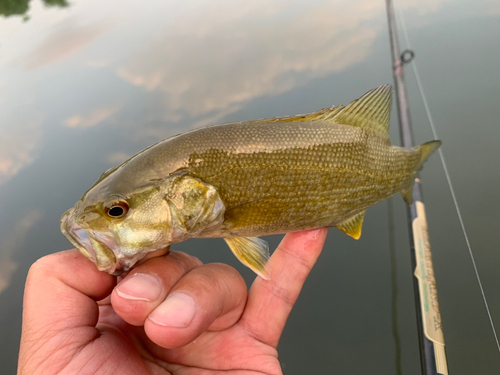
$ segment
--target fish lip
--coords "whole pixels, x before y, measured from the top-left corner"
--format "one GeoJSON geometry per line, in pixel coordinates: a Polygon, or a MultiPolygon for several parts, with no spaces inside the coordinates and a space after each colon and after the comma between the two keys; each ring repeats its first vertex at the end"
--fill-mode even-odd
{"type": "Polygon", "coordinates": [[[61,222],[61,231],[66,238],[87,258],[93,262],[97,267],[99,271],[105,271],[111,274],[118,273],[122,273],[121,269],[124,269],[117,260],[116,251],[113,251],[114,246],[113,239],[108,236],[86,229],[76,221],[75,216],[76,208],[72,208],[62,215],[61,222]],[[97,254],[97,248],[101,248],[102,251],[97,254]]]}
{"type": "Polygon", "coordinates": [[[85,256],[89,259],[95,262],[95,254],[93,248],[90,243],[88,239],[88,235],[82,227],[75,223],[74,216],[75,212],[75,208],[72,208],[64,213],[61,218],[61,231],[64,236],[85,256]],[[83,234],[85,234],[86,241],[82,240],[83,234]]]}

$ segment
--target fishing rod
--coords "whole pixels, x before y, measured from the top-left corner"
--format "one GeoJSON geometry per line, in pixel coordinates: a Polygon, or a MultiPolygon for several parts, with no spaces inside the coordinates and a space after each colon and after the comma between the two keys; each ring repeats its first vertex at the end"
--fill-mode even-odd
{"type": "MultiPolygon", "coordinates": [[[[408,209],[408,219],[410,238],[410,249],[412,266],[415,271],[413,280],[419,341],[422,375],[448,375],[448,369],[444,343],[444,339],[433,267],[431,250],[428,236],[426,216],[421,192],[420,181],[417,177],[414,184],[413,193],[413,203],[408,209]]],[[[414,56],[413,51],[407,50],[400,52],[395,19],[394,9],[392,0],[386,0],[386,4],[388,20],[395,87],[401,139],[402,145],[407,148],[413,147],[412,130],[405,87],[404,74],[404,66],[412,60],[414,56]]]]}

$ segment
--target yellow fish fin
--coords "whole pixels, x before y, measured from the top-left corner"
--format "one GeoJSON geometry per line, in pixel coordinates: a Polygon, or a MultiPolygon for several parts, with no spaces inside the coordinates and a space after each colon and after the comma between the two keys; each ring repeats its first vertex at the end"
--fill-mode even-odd
{"type": "Polygon", "coordinates": [[[336,226],[339,229],[356,240],[360,238],[362,229],[362,226],[366,210],[359,213],[353,217],[342,223],[336,226]]]}
{"type": "Polygon", "coordinates": [[[389,140],[389,128],[393,90],[390,85],[384,85],[372,90],[368,92],[360,98],[351,102],[351,103],[334,115],[332,120],[340,124],[348,125],[372,130],[388,138],[389,140]]]}
{"type": "MultiPolygon", "coordinates": [[[[430,141],[418,146],[413,147],[413,150],[415,150],[421,154],[420,160],[418,162],[415,168],[416,173],[422,169],[423,165],[434,152],[441,146],[442,142],[438,140],[433,140],[435,141],[430,141]]],[[[407,205],[411,205],[413,202],[413,196],[412,198],[414,183],[412,179],[410,186],[405,189],[401,191],[403,198],[407,205]]]]}
{"type": "Polygon", "coordinates": [[[421,153],[421,158],[419,162],[416,167],[416,171],[420,171],[422,169],[423,165],[434,152],[441,146],[442,142],[438,140],[434,140],[425,143],[419,146],[413,147],[414,150],[416,150],[421,153]]]}
{"type": "Polygon", "coordinates": [[[269,247],[267,242],[259,238],[253,237],[238,237],[234,238],[224,238],[224,239],[236,257],[246,266],[253,270],[258,275],[267,280],[269,280],[269,271],[266,266],[269,259],[269,247]]]}
{"type": "Polygon", "coordinates": [[[281,117],[265,119],[257,120],[257,122],[295,122],[316,121],[320,120],[324,121],[333,118],[336,113],[344,107],[341,105],[336,107],[334,106],[327,108],[322,109],[313,113],[308,114],[304,114],[287,117],[281,117]]]}
{"type": "Polygon", "coordinates": [[[413,193],[414,181],[412,181],[410,186],[406,189],[402,190],[401,193],[405,202],[408,206],[412,205],[413,201],[413,197],[412,195],[413,193]]]}

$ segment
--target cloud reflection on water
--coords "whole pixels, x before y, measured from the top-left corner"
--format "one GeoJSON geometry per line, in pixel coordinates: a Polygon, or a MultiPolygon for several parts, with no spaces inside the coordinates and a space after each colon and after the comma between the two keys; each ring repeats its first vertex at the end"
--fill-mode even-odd
{"type": "MultiPolygon", "coordinates": [[[[217,120],[241,108],[243,103],[258,97],[283,93],[314,79],[342,70],[363,60],[368,54],[379,32],[387,27],[379,18],[385,15],[385,3],[372,0],[357,0],[348,2],[337,0],[321,3],[316,2],[305,4],[292,1],[270,2],[261,0],[243,4],[227,0],[222,1],[193,3],[193,11],[186,12],[157,34],[140,52],[118,69],[118,74],[126,81],[147,91],[160,91],[164,96],[165,120],[175,122],[185,116],[196,117],[207,115],[217,120]]],[[[412,1],[403,6],[417,8],[420,13],[437,9],[443,1],[419,2],[412,1]]],[[[213,123],[201,119],[197,126],[213,123]]]]}
{"type": "Polygon", "coordinates": [[[26,69],[30,70],[39,68],[45,65],[58,62],[64,59],[76,51],[80,50],[95,39],[108,31],[111,27],[109,21],[102,21],[96,22],[83,26],[77,26],[74,24],[75,20],[69,20],[62,23],[53,29],[52,33],[47,36],[45,40],[41,45],[31,52],[25,57],[26,65],[26,69]]]}
{"type": "Polygon", "coordinates": [[[380,27],[369,21],[383,11],[384,4],[377,5],[371,0],[360,0],[347,3],[339,0],[321,4],[315,4],[306,9],[294,8],[294,1],[284,1],[269,7],[267,1],[255,1],[241,9],[240,4],[223,1],[198,4],[196,11],[185,13],[160,33],[138,54],[119,69],[118,74],[127,81],[148,91],[158,90],[164,93],[166,111],[176,117],[180,113],[187,113],[194,117],[217,111],[237,110],[242,103],[264,95],[274,95],[287,91],[312,79],[338,71],[364,59],[368,53],[380,27]]]}
{"type": "Polygon", "coordinates": [[[78,127],[82,127],[82,128],[95,126],[112,116],[120,110],[122,106],[119,104],[114,104],[102,107],[93,110],[87,114],[78,114],[71,117],[65,120],[64,123],[67,127],[73,128],[78,127]]]}
{"type": "Polygon", "coordinates": [[[9,286],[11,278],[14,273],[18,268],[18,264],[12,259],[14,254],[23,246],[26,238],[32,229],[42,218],[42,214],[40,210],[32,210],[17,223],[9,233],[4,235],[0,244],[0,294],[9,286]]]}
{"type": "Polygon", "coordinates": [[[29,165],[34,161],[39,148],[42,134],[41,129],[42,117],[27,112],[17,114],[18,116],[15,121],[10,119],[2,120],[2,125],[0,128],[0,186],[6,182],[21,170],[29,165]]]}

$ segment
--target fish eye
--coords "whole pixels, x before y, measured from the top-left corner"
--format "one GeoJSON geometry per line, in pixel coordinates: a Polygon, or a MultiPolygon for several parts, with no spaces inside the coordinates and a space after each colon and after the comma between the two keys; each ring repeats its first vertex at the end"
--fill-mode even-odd
{"type": "Polygon", "coordinates": [[[115,197],[115,199],[111,200],[109,203],[104,206],[104,210],[107,216],[111,218],[118,219],[123,217],[127,214],[129,210],[129,206],[128,204],[124,199],[115,197]]]}

